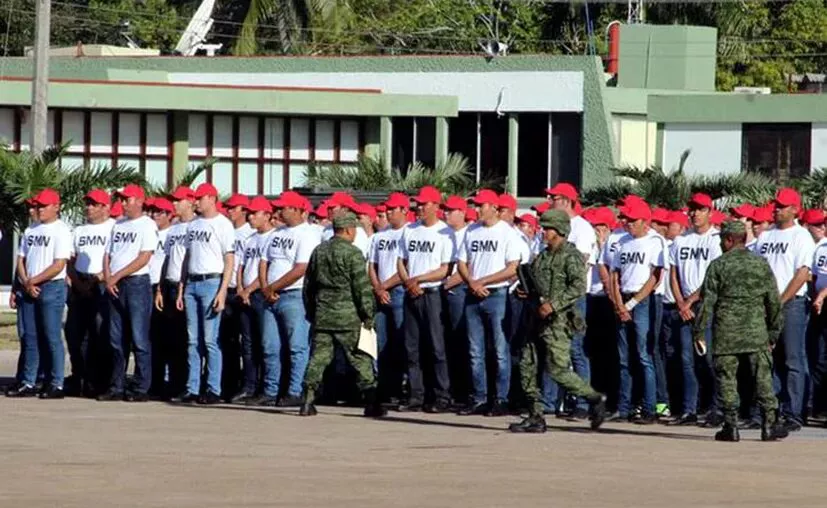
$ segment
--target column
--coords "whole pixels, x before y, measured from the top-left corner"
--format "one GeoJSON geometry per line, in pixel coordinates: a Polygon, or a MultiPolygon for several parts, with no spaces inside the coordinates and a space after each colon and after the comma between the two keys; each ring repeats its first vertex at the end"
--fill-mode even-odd
{"type": "Polygon", "coordinates": [[[392,163],[392,135],[393,127],[391,118],[384,116],[380,118],[380,159],[384,168],[390,172],[392,163]]]}
{"type": "Polygon", "coordinates": [[[448,128],[449,130],[448,119],[445,117],[437,117],[435,120],[435,166],[441,166],[447,160],[448,154],[448,143],[449,139],[448,128]]]}
{"type": "Polygon", "coordinates": [[[512,113],[508,115],[508,173],[506,185],[506,191],[515,196],[517,195],[518,181],[518,157],[519,135],[519,125],[518,116],[512,113]]]}
{"type": "Polygon", "coordinates": [[[189,149],[188,130],[188,112],[184,111],[173,111],[172,130],[172,170],[173,168],[172,180],[168,185],[172,185],[180,179],[186,171],[188,167],[188,153],[189,149]]]}

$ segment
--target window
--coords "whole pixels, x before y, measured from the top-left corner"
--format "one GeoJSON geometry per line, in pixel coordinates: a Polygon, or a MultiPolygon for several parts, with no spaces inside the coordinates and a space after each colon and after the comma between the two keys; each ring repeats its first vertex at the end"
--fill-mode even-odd
{"type": "Polygon", "coordinates": [[[392,165],[405,173],[411,163],[418,161],[428,167],[433,168],[435,164],[436,118],[424,118],[398,117],[393,119],[393,142],[392,165]]]}
{"type": "Polygon", "coordinates": [[[811,123],[779,123],[777,124],[743,124],[742,131],[742,171],[752,171],[761,173],[783,182],[790,179],[810,174],[811,138],[811,123]]]}

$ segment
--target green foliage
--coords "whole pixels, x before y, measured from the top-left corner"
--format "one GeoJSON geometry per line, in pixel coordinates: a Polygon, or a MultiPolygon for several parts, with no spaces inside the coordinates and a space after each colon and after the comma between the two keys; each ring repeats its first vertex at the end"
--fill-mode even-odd
{"type": "Polygon", "coordinates": [[[146,191],[149,196],[166,196],[179,186],[185,186],[190,187],[201,175],[204,172],[214,164],[215,159],[209,158],[200,164],[191,166],[182,174],[178,178],[164,186],[147,183],[145,187],[146,191]]]}

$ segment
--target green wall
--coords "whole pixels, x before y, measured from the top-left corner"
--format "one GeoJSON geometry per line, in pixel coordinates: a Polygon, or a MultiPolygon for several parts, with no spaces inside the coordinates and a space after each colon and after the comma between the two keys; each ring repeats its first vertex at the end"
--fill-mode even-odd
{"type": "Polygon", "coordinates": [[[648,102],[648,114],[651,121],[662,123],[769,123],[802,122],[827,122],[827,95],[819,94],[795,94],[773,95],[743,94],[717,94],[713,95],[670,96],[650,96],[648,102]]]}

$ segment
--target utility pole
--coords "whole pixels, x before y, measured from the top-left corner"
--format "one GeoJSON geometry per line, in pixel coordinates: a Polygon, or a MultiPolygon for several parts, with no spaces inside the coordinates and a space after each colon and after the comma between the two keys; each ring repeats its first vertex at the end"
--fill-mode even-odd
{"type": "Polygon", "coordinates": [[[34,49],[34,71],[32,83],[32,101],[31,114],[32,122],[30,151],[38,157],[46,149],[48,120],[48,89],[49,67],[50,31],[50,22],[51,0],[37,0],[36,11],[36,29],[34,49]]]}

